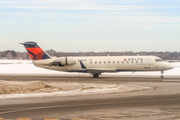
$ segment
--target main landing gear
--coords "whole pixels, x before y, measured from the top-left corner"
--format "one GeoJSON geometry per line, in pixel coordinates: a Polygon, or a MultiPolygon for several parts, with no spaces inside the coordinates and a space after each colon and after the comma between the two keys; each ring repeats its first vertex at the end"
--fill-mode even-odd
{"type": "Polygon", "coordinates": [[[164,71],[161,71],[161,79],[165,78],[164,77],[163,75],[164,71]]]}
{"type": "Polygon", "coordinates": [[[98,78],[99,76],[99,74],[93,74],[94,79],[95,78],[98,78]]]}

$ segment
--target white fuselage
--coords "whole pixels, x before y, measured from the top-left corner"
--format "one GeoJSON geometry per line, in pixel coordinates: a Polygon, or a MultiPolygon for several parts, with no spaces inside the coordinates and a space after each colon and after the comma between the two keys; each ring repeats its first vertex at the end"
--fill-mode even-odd
{"type": "Polygon", "coordinates": [[[53,65],[51,65],[49,64],[59,58],[46,59],[40,60],[34,60],[33,62],[36,66],[48,69],[56,70],[60,71],[73,72],[85,72],[95,74],[99,74],[105,72],[112,72],[131,71],[163,71],[168,70],[173,68],[169,63],[162,61],[159,57],[153,56],[88,56],[84,57],[70,57],[68,58],[72,58],[75,60],[75,64],[69,65],[65,65],[61,66],[57,64],[53,65]]]}

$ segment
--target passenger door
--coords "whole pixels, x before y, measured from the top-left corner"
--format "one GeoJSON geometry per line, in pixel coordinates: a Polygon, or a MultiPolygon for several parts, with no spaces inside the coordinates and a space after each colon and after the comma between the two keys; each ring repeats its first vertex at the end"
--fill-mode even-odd
{"type": "Polygon", "coordinates": [[[151,61],[150,59],[144,59],[145,67],[143,68],[147,69],[150,69],[151,61]]]}

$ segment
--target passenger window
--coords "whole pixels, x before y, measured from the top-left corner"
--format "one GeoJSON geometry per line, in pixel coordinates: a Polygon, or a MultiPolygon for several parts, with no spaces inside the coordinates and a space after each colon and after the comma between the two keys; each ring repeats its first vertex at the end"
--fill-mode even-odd
{"type": "Polygon", "coordinates": [[[99,61],[99,64],[101,64],[101,61],[99,61]]]}
{"type": "Polygon", "coordinates": [[[110,63],[110,61],[107,62],[110,63]]]}
{"type": "Polygon", "coordinates": [[[104,65],[106,63],[104,60],[104,65]]]}
{"type": "Polygon", "coordinates": [[[129,63],[128,60],[127,63],[129,63]]]}
{"type": "Polygon", "coordinates": [[[124,61],[121,62],[124,63],[124,61]]]}
{"type": "Polygon", "coordinates": [[[92,62],[89,63],[92,64],[92,62]]]}
{"type": "Polygon", "coordinates": [[[115,63],[113,60],[113,65],[115,63]]]}
{"type": "Polygon", "coordinates": [[[143,61],[140,62],[143,63],[143,61]]]}
{"type": "Polygon", "coordinates": [[[95,60],[95,65],[97,63],[95,60]]]}
{"type": "Polygon", "coordinates": [[[132,62],[133,64],[133,61],[132,62]]]}
{"type": "Polygon", "coordinates": [[[138,61],[135,62],[138,63],[138,61]]]}

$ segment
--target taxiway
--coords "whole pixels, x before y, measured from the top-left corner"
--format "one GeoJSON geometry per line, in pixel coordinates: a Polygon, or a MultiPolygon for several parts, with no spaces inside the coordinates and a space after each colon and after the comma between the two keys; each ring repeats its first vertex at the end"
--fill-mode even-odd
{"type": "Polygon", "coordinates": [[[93,83],[116,84],[125,84],[144,85],[153,87],[154,88],[149,90],[143,91],[138,91],[123,93],[99,94],[94,95],[72,96],[61,97],[35,98],[17,99],[0,100],[0,117],[8,119],[25,118],[32,118],[36,119],[49,118],[70,119],[74,118],[78,118],[90,120],[100,120],[104,119],[113,120],[129,120],[144,119],[149,120],[164,119],[178,119],[180,115],[180,86],[179,88],[180,83],[179,78],[168,78],[162,79],[155,77],[111,77],[103,76],[97,79],[87,76],[0,76],[0,79],[11,81],[29,81],[38,80],[52,82],[56,81],[61,82],[69,82],[93,83]]]}

